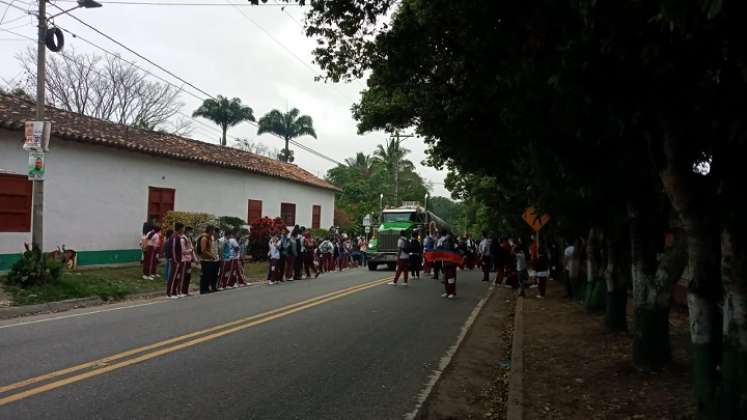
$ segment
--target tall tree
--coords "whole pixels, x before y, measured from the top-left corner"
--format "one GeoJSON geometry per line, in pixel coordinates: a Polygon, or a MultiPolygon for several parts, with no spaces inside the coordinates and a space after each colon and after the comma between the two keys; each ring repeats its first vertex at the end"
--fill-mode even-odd
{"type": "Polygon", "coordinates": [[[358,152],[354,158],[346,158],[345,161],[346,165],[363,177],[369,177],[374,169],[374,165],[375,161],[371,156],[366,154],[362,152],[358,152]]]}
{"type": "MultiPolygon", "coordinates": [[[[747,210],[744,194],[735,195],[746,145],[747,80],[744,70],[747,54],[744,44],[747,3],[736,1],[707,0],[676,2],[665,0],[602,2],[583,0],[565,2],[531,1],[519,2],[424,0],[385,1],[363,0],[356,2],[312,2],[307,33],[325,38],[315,55],[331,79],[355,77],[371,71],[367,90],[354,110],[362,131],[393,125],[414,125],[433,146],[434,162],[500,180],[499,194],[506,174],[524,174],[524,201],[546,203],[553,189],[567,190],[570,183],[577,191],[569,196],[615,220],[629,218],[636,318],[634,360],[654,365],[668,361],[669,346],[660,339],[668,334],[668,286],[682,269],[681,246],[668,246],[674,257],[657,259],[663,250],[661,233],[673,218],[684,227],[692,274],[688,295],[699,416],[703,418],[747,418],[747,315],[746,225],[738,215],[747,210]],[[692,167],[705,160],[712,163],[710,173],[695,173],[692,167]],[[584,160],[596,171],[590,174],[580,169],[584,160]],[[387,16],[394,16],[390,25],[377,25],[387,16]],[[494,164],[497,155],[504,164],[494,164]],[[549,177],[548,168],[558,171],[549,177]]],[[[589,219],[589,231],[605,220],[589,219]]]]}
{"type": "Polygon", "coordinates": [[[206,99],[200,107],[193,112],[193,117],[202,117],[210,120],[220,127],[222,131],[221,145],[227,145],[227,131],[229,127],[232,127],[244,121],[255,121],[252,108],[248,106],[244,106],[239,98],[228,99],[219,94],[215,99],[206,99]]]}
{"type": "Polygon", "coordinates": [[[384,145],[378,144],[374,154],[374,159],[382,165],[386,170],[392,181],[393,194],[392,194],[395,206],[399,204],[400,196],[400,179],[403,173],[414,171],[414,166],[412,162],[404,157],[411,151],[401,146],[401,141],[392,138],[387,140],[384,145]]]}
{"type": "Polygon", "coordinates": [[[283,113],[275,109],[261,117],[258,123],[258,134],[271,133],[281,137],[285,140],[285,147],[278,159],[288,162],[292,162],[293,158],[289,148],[289,144],[290,140],[307,135],[316,138],[316,133],[313,126],[313,121],[311,117],[307,115],[300,115],[300,111],[296,108],[292,108],[289,112],[283,113]]]}
{"type": "MultiPolygon", "coordinates": [[[[180,91],[168,84],[148,80],[147,75],[132,65],[115,58],[96,55],[79,53],[72,49],[60,54],[52,54],[47,57],[45,87],[46,96],[45,101],[51,106],[84,115],[150,130],[160,130],[180,135],[187,135],[190,130],[190,124],[184,119],[176,119],[184,105],[179,99],[180,91]]],[[[27,92],[33,92],[36,85],[36,56],[34,51],[28,50],[17,57],[27,76],[23,89],[27,92]]]]}

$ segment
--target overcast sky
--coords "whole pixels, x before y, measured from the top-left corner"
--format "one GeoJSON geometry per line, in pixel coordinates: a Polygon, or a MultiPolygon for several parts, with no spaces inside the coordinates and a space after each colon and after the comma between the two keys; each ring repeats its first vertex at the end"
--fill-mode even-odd
{"type": "MultiPolygon", "coordinates": [[[[296,6],[281,7],[273,6],[247,7],[245,0],[156,0],[160,3],[235,3],[243,6],[158,6],[107,4],[97,9],[79,9],[71,13],[208,93],[240,98],[242,102],[252,107],[257,118],[274,108],[296,107],[313,118],[318,139],[303,137],[299,141],[338,161],[342,161],[358,152],[372,153],[378,143],[383,143],[387,135],[381,131],[358,136],[350,110],[365,85],[364,80],[346,84],[332,84],[313,81],[321,71],[312,61],[311,52],[316,42],[305,37],[301,24],[304,18],[304,8],[296,6]]],[[[0,30],[0,83],[3,87],[24,77],[15,55],[34,44],[0,30]]],[[[180,85],[177,81],[69,17],[61,16],[55,19],[56,23],[113,52],[117,53],[180,85]]],[[[419,164],[425,157],[425,146],[420,139],[409,139],[402,144],[412,151],[411,157],[422,177],[432,183],[432,195],[449,195],[442,185],[446,173],[419,164]]],[[[33,18],[14,8],[8,8],[2,27],[36,39],[36,30],[33,18]]],[[[322,177],[334,164],[302,150],[295,150],[296,164],[322,177]]],[[[229,136],[245,137],[275,148],[283,147],[280,139],[269,135],[257,136],[254,126],[244,123],[229,130],[229,136]]],[[[194,122],[191,138],[218,143],[218,133],[194,122]]],[[[66,48],[73,48],[79,52],[94,52],[94,48],[66,34],[66,48]]],[[[182,95],[185,113],[190,115],[200,104],[200,100],[188,95],[182,95]]],[[[31,0],[17,1],[13,4],[25,9],[34,7],[31,0]]],[[[57,0],[57,4],[65,9],[75,3],[57,0]]],[[[8,6],[0,3],[0,17],[8,6]]],[[[50,6],[48,15],[58,10],[50,6]]]]}

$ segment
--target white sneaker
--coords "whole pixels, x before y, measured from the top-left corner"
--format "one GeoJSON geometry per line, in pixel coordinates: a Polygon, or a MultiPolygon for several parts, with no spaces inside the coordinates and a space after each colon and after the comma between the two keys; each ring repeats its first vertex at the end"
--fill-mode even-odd
{"type": "Polygon", "coordinates": [[[544,296],[538,295],[536,295],[536,298],[539,299],[544,299],[544,296]]]}
{"type": "Polygon", "coordinates": [[[172,295],[167,298],[171,299],[175,299],[179,298],[175,295],[172,295]]]}
{"type": "Polygon", "coordinates": [[[149,276],[149,280],[155,280],[155,277],[153,276],[149,276]]]}
{"type": "Polygon", "coordinates": [[[405,282],[401,283],[401,286],[407,286],[409,285],[408,282],[405,282]]]}
{"type": "Polygon", "coordinates": [[[268,285],[271,285],[276,284],[274,282],[270,281],[267,282],[268,285]]]}
{"type": "Polygon", "coordinates": [[[396,282],[392,281],[390,282],[388,282],[387,285],[391,285],[396,286],[397,284],[396,282]]]}
{"type": "Polygon", "coordinates": [[[161,277],[160,274],[154,274],[156,275],[152,276],[153,277],[161,277]]]}
{"type": "Polygon", "coordinates": [[[448,295],[447,293],[443,293],[441,296],[442,298],[446,298],[448,295]]]}
{"type": "Polygon", "coordinates": [[[454,294],[450,294],[446,297],[449,299],[453,299],[455,296],[454,294]]]}
{"type": "Polygon", "coordinates": [[[240,286],[238,284],[234,284],[233,287],[233,288],[237,288],[240,286]]]}
{"type": "Polygon", "coordinates": [[[142,277],[143,280],[150,280],[152,279],[148,276],[144,275],[142,277]]]}
{"type": "Polygon", "coordinates": [[[533,288],[537,288],[538,286],[537,284],[533,284],[528,287],[528,288],[532,289],[533,288]]]}

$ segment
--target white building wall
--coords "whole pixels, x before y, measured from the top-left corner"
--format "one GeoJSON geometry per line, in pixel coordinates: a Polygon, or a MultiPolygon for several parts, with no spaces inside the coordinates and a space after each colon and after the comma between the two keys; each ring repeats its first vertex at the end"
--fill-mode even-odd
{"type": "MultiPolygon", "coordinates": [[[[262,200],[262,216],[279,217],[281,202],[296,203],[296,224],[311,227],[312,205],[321,205],[321,228],[332,226],[334,210],[334,191],[314,187],[278,178],[256,175],[243,171],[162,158],[102,146],[82,144],[53,138],[46,163],[44,236],[45,248],[50,249],[62,244],[79,251],[136,249],[142,225],[147,216],[148,187],[175,188],[175,211],[207,212],[217,216],[233,216],[247,219],[248,199],[262,200]]],[[[22,132],[0,129],[0,170],[22,174],[26,172],[27,154],[21,147],[22,132]]],[[[30,241],[30,234],[0,233],[0,254],[20,252],[23,242],[30,241]]]]}

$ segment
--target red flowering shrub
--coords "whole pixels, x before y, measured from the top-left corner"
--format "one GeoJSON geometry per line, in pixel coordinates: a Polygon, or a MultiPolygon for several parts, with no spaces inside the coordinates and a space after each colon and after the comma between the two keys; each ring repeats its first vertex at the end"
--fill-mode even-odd
{"type": "Polygon", "coordinates": [[[274,234],[280,234],[283,230],[287,231],[287,227],[281,218],[279,217],[272,219],[268,217],[264,217],[255,223],[251,224],[250,236],[249,240],[250,242],[249,247],[253,260],[266,260],[269,249],[269,239],[274,234]]]}

